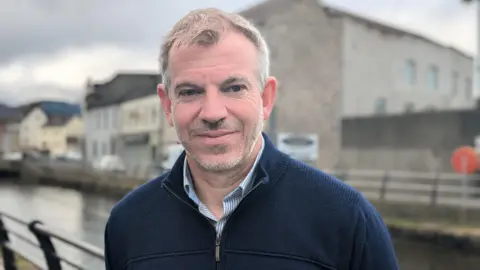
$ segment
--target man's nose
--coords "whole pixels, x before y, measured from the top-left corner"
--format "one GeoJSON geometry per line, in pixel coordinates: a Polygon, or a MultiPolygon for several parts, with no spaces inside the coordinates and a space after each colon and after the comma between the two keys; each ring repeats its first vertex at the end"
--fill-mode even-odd
{"type": "Polygon", "coordinates": [[[207,89],[204,98],[202,105],[201,111],[199,116],[201,120],[212,124],[220,122],[227,117],[228,113],[224,103],[224,97],[218,89],[207,89]]]}

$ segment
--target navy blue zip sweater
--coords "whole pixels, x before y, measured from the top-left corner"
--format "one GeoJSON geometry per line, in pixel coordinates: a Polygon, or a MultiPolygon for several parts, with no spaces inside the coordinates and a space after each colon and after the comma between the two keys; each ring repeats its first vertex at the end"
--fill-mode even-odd
{"type": "Polygon", "coordinates": [[[213,270],[217,269],[236,270],[311,270],[315,269],[356,270],[393,270],[398,268],[394,251],[387,228],[373,206],[357,191],[335,178],[295,160],[280,152],[264,134],[265,148],[256,171],[253,190],[246,196],[229,218],[221,236],[217,239],[214,226],[198,211],[183,189],[182,167],[185,153],[181,155],[170,171],[131,192],[115,205],[107,222],[105,233],[105,261],[107,270],[213,270]]]}

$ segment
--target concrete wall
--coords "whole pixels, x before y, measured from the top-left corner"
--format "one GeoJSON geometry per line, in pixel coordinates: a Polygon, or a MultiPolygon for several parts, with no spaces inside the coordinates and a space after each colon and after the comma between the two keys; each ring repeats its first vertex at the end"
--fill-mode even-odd
{"type": "Polygon", "coordinates": [[[342,87],[341,82],[341,62],[342,24],[341,19],[329,18],[316,0],[277,0],[264,3],[242,13],[256,24],[264,35],[271,49],[271,73],[279,79],[279,86],[276,104],[277,113],[276,126],[277,132],[312,132],[319,135],[319,155],[318,166],[326,168],[332,167],[337,161],[340,147],[340,100],[342,87]]]}
{"type": "Polygon", "coordinates": [[[352,169],[367,169],[423,171],[430,171],[439,168],[443,171],[451,171],[450,160],[451,154],[457,147],[465,145],[473,146],[475,136],[480,134],[480,110],[466,111],[436,112],[428,112],[404,115],[368,117],[347,118],[342,121],[342,146],[341,161],[337,166],[352,169]]]}
{"type": "Polygon", "coordinates": [[[370,115],[374,113],[377,100],[385,97],[387,113],[404,113],[407,104],[411,103],[415,110],[423,110],[433,107],[440,109],[466,109],[474,106],[474,101],[471,96],[471,83],[466,82],[471,79],[473,60],[461,53],[448,47],[442,46],[417,36],[393,29],[388,26],[381,26],[375,22],[369,23],[347,16],[343,16],[344,30],[343,52],[344,56],[343,74],[344,96],[342,108],[344,116],[353,116],[370,115]],[[430,64],[438,67],[438,89],[430,89],[428,82],[428,72],[430,64]],[[406,63],[410,58],[415,63],[413,84],[407,77],[408,68],[406,63]],[[454,70],[458,75],[455,86],[453,82],[454,70]]]}

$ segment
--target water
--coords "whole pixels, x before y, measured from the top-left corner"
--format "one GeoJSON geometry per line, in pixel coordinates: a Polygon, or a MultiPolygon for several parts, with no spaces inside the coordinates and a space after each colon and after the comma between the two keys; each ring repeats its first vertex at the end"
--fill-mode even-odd
{"type": "MultiPolygon", "coordinates": [[[[0,211],[4,211],[26,219],[38,219],[44,221],[49,226],[60,229],[73,236],[103,248],[103,230],[110,211],[115,202],[114,199],[88,194],[83,194],[73,190],[48,187],[35,187],[17,186],[12,184],[0,183],[0,211]]],[[[395,246],[400,264],[402,270],[468,270],[479,269],[480,261],[480,255],[465,255],[448,248],[444,248],[421,242],[416,242],[404,239],[394,239],[395,246]]],[[[65,255],[75,259],[80,263],[88,265],[87,269],[103,269],[103,263],[75,250],[67,250],[61,249],[65,255]]],[[[20,245],[32,255],[41,256],[36,250],[29,248],[18,241],[14,243],[20,245]]],[[[15,227],[18,231],[22,228],[15,227]]],[[[10,223],[6,225],[15,225],[10,223]]]]}
{"type": "MultiPolygon", "coordinates": [[[[40,220],[50,227],[61,230],[67,234],[79,239],[89,242],[103,249],[103,232],[109,213],[115,202],[114,199],[88,194],[83,194],[74,190],[49,187],[40,187],[18,186],[12,184],[0,183],[0,210],[29,221],[34,220],[40,220]]],[[[87,269],[103,269],[103,262],[68,246],[60,242],[53,243],[63,252],[62,255],[74,260],[82,265],[88,265],[87,269]]],[[[30,255],[43,259],[41,252],[22,241],[19,241],[12,236],[13,244],[24,250],[30,255]]],[[[32,236],[27,229],[5,219],[6,226],[24,235],[32,236]]]]}

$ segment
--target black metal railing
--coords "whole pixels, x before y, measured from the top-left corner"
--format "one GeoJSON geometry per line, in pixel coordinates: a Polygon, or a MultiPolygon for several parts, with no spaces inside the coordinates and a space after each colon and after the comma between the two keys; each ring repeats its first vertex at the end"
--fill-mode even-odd
{"type": "Polygon", "coordinates": [[[52,240],[55,239],[98,259],[104,260],[104,255],[103,250],[98,247],[59,232],[46,226],[40,221],[36,220],[32,221],[26,221],[7,213],[0,212],[0,246],[5,270],[19,270],[17,265],[16,254],[30,263],[35,267],[42,270],[63,270],[62,265],[67,265],[74,269],[87,269],[87,267],[83,266],[69,258],[59,254],[52,240]],[[39,250],[43,253],[43,258],[38,258],[29,254],[23,250],[13,245],[10,236],[14,236],[18,239],[39,250]],[[5,222],[7,220],[27,228],[30,233],[32,233],[36,240],[34,241],[28,237],[11,228],[7,228],[5,222]]]}

